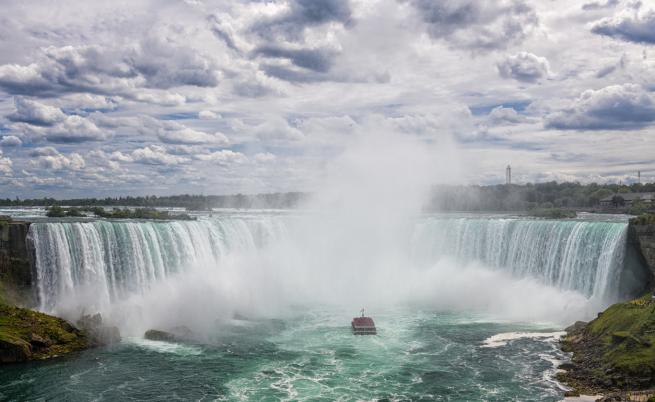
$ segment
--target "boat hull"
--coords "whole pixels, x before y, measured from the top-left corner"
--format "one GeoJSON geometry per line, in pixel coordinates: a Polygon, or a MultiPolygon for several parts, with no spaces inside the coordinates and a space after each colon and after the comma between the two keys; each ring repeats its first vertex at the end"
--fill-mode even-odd
{"type": "Polygon", "coordinates": [[[351,324],[353,335],[376,335],[377,331],[373,320],[369,317],[357,317],[353,319],[351,324]]]}

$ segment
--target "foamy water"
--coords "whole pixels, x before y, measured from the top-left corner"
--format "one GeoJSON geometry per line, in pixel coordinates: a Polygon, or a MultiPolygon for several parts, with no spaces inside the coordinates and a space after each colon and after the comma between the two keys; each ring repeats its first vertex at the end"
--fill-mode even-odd
{"type": "Polygon", "coordinates": [[[549,341],[556,341],[567,333],[563,331],[558,331],[556,332],[512,332],[496,334],[484,340],[482,347],[494,348],[498,347],[505,346],[510,342],[519,339],[531,339],[549,341]]]}

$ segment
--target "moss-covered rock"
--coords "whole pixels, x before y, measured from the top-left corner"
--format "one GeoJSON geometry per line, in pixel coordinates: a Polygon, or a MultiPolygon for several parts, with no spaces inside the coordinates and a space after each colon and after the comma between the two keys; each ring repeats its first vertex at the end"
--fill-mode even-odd
{"type": "Polygon", "coordinates": [[[0,363],[10,363],[46,359],[89,348],[89,341],[86,335],[65,320],[35,311],[7,305],[0,304],[0,363]]]}
{"type": "Polygon", "coordinates": [[[585,326],[571,327],[562,343],[563,350],[573,352],[572,363],[567,372],[560,374],[560,379],[581,391],[606,391],[651,388],[655,387],[655,318],[655,300],[649,295],[629,302],[614,304],[585,326]]]}

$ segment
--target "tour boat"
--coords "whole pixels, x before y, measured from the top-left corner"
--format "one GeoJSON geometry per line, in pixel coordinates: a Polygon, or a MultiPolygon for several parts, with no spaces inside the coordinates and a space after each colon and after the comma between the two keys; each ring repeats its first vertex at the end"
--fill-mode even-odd
{"type": "Polygon", "coordinates": [[[354,335],[377,335],[375,324],[372,318],[364,315],[364,309],[361,309],[361,316],[353,318],[351,325],[352,329],[354,335]]]}

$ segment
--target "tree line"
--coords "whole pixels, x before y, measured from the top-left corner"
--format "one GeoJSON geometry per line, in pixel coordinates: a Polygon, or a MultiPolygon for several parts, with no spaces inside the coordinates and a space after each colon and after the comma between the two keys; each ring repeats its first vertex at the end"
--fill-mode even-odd
{"type": "MultiPolygon", "coordinates": [[[[646,193],[655,192],[655,183],[633,184],[628,185],[614,184],[581,184],[577,182],[567,182],[559,183],[552,181],[541,183],[481,186],[437,186],[433,189],[432,194],[427,206],[428,210],[457,211],[528,211],[536,209],[550,209],[554,208],[600,210],[600,200],[606,197],[630,193],[646,193]]],[[[643,208],[648,209],[646,205],[637,203],[636,208],[643,208]]]]}
{"type": "MultiPolygon", "coordinates": [[[[600,200],[606,197],[628,193],[655,192],[655,183],[633,184],[628,185],[567,182],[559,183],[553,182],[504,185],[441,185],[433,187],[430,198],[426,202],[425,209],[431,211],[519,211],[546,210],[554,208],[596,210],[600,208],[600,200]]],[[[239,208],[288,209],[298,207],[311,194],[300,192],[289,192],[247,195],[243,194],[227,195],[205,195],[137,196],[66,199],[45,198],[33,199],[0,199],[0,206],[43,206],[62,205],[74,207],[89,207],[98,206],[152,208],[157,207],[175,207],[184,208],[190,211],[217,208],[239,208]]],[[[636,208],[647,208],[637,203],[636,208]]]]}
{"type": "Polygon", "coordinates": [[[0,199],[0,206],[26,206],[24,207],[62,205],[76,207],[111,206],[116,207],[141,207],[145,208],[162,207],[177,207],[189,210],[208,210],[212,208],[263,208],[286,209],[296,207],[307,195],[306,193],[294,192],[281,193],[258,194],[250,195],[241,194],[229,195],[191,195],[187,194],[167,196],[135,196],[96,198],[57,199],[51,197],[34,199],[0,199]]]}

